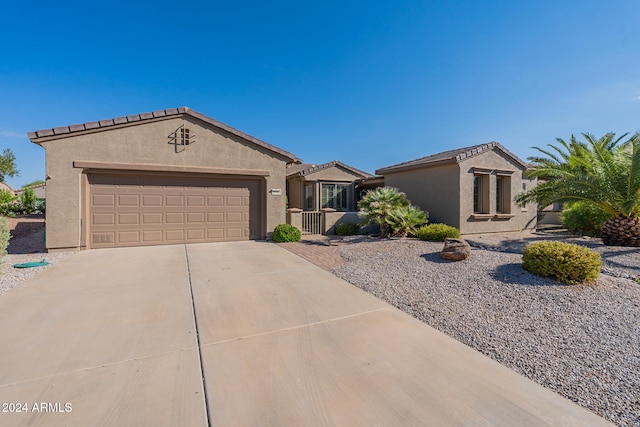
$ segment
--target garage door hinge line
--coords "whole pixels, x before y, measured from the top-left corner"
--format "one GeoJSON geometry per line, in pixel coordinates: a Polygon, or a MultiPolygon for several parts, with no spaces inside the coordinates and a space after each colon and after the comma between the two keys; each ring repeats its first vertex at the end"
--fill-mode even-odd
{"type": "Polygon", "coordinates": [[[212,427],[211,421],[212,417],[211,418],[207,387],[204,374],[204,370],[201,351],[201,345],[200,341],[196,311],[194,299],[190,267],[187,245],[184,245],[188,277],[190,294],[192,306],[192,311],[197,343],[197,351],[199,362],[204,396],[204,400],[207,420],[207,426],[212,427]]]}

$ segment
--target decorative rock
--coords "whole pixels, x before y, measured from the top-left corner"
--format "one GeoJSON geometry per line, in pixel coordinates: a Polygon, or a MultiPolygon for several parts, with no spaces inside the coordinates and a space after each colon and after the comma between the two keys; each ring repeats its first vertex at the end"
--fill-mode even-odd
{"type": "Polygon", "coordinates": [[[454,261],[458,261],[463,260],[469,257],[471,253],[471,247],[466,241],[462,239],[446,238],[444,243],[444,247],[439,255],[443,259],[454,261]]]}

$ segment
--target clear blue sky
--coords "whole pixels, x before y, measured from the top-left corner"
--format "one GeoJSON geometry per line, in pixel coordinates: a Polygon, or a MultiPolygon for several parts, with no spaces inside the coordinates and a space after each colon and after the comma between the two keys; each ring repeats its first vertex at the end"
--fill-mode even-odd
{"type": "Polygon", "coordinates": [[[569,138],[571,134],[640,131],[640,5],[636,0],[578,1],[405,1],[209,1],[45,2],[37,1],[3,1],[0,11],[0,149],[12,148],[21,176],[6,180],[13,188],[45,176],[45,152],[26,138],[28,131],[186,105],[202,113],[291,152],[311,164],[336,159],[370,172],[382,167],[441,151],[497,140],[523,159],[535,153],[529,148],[555,142],[555,137],[569,138]]]}

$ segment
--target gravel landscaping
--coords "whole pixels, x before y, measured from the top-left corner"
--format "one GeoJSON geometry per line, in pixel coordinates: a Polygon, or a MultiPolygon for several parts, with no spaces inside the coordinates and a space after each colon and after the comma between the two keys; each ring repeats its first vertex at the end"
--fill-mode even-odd
{"type": "MultiPolygon", "coordinates": [[[[443,244],[408,239],[400,240],[371,240],[341,245],[338,250],[345,263],[332,270],[334,274],[378,297],[538,383],[557,392],[580,405],[621,426],[639,426],[640,420],[640,285],[629,277],[640,278],[640,250],[631,248],[606,248],[596,239],[573,238],[575,242],[593,247],[603,254],[605,272],[595,285],[568,286],[530,274],[522,269],[520,252],[527,241],[543,239],[531,237],[521,239],[469,238],[473,248],[471,258],[458,262],[443,261],[438,257],[443,244]]],[[[558,237],[565,241],[571,238],[558,237]]]]}
{"type": "Polygon", "coordinates": [[[8,254],[3,257],[0,269],[0,295],[17,286],[49,268],[75,252],[57,252],[47,253],[45,249],[44,224],[44,216],[33,215],[28,217],[8,218],[8,223],[12,236],[7,249],[8,254]],[[15,264],[40,261],[50,262],[46,266],[24,269],[13,268],[15,264]]]}

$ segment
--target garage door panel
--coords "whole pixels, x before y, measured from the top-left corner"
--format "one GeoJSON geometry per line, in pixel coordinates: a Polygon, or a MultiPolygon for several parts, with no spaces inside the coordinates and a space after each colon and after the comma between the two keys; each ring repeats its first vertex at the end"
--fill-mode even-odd
{"type": "Polygon", "coordinates": [[[207,199],[207,206],[212,207],[220,207],[224,206],[224,196],[208,196],[207,199]]]}
{"type": "Polygon", "coordinates": [[[163,240],[163,230],[146,230],[142,232],[142,242],[146,243],[147,244],[151,243],[162,244],[163,240]]]}
{"type": "Polygon", "coordinates": [[[203,195],[188,195],[187,198],[187,206],[201,207],[205,206],[205,196],[203,195]]]}
{"type": "Polygon", "coordinates": [[[174,206],[178,206],[180,207],[184,205],[184,197],[181,195],[166,195],[164,200],[165,206],[169,207],[174,206]]]}
{"type": "Polygon", "coordinates": [[[92,202],[93,206],[99,207],[97,206],[111,207],[115,206],[115,195],[111,194],[93,194],[92,197],[92,202]]]}
{"type": "Polygon", "coordinates": [[[205,222],[205,212],[188,212],[187,215],[187,223],[190,224],[204,224],[205,222]]]}
{"type": "Polygon", "coordinates": [[[118,205],[121,206],[138,207],[140,202],[139,197],[139,195],[135,194],[119,194],[118,197],[118,205]]]}
{"type": "Polygon", "coordinates": [[[90,189],[89,240],[92,248],[233,240],[243,240],[260,237],[260,185],[257,180],[207,179],[198,177],[162,176],[146,176],[97,174],[89,176],[90,189]]]}
{"type": "Polygon", "coordinates": [[[202,241],[206,240],[206,234],[205,229],[187,229],[187,239],[191,241],[202,241]]]}
{"type": "Polygon", "coordinates": [[[143,213],[142,216],[142,224],[145,225],[153,225],[162,224],[163,222],[163,214],[161,213],[143,213]]]}
{"type": "Polygon", "coordinates": [[[140,232],[136,231],[121,231],[117,233],[118,239],[118,243],[123,244],[130,244],[134,243],[135,244],[140,243],[140,232]]]}
{"type": "Polygon", "coordinates": [[[140,214],[138,213],[122,213],[118,214],[118,224],[123,225],[139,225],[140,223],[140,214]]]}
{"type": "Polygon", "coordinates": [[[241,228],[227,228],[226,231],[226,237],[229,239],[239,239],[243,237],[244,235],[244,230],[241,228]]]}
{"type": "Polygon", "coordinates": [[[234,196],[227,196],[225,199],[225,206],[230,207],[239,207],[243,205],[242,197],[234,196]]]}
{"type": "Polygon", "coordinates": [[[92,218],[93,224],[100,225],[115,225],[115,214],[111,213],[107,213],[103,214],[93,214],[92,218]]]}
{"type": "Polygon", "coordinates": [[[209,228],[208,230],[207,228],[207,239],[214,241],[219,240],[223,240],[224,238],[224,229],[209,228]]]}
{"type": "Polygon", "coordinates": [[[143,195],[142,205],[146,207],[159,207],[163,206],[163,196],[159,194],[157,195],[143,195]]]}
{"type": "Polygon", "coordinates": [[[182,213],[165,213],[165,223],[168,224],[184,224],[184,214],[182,213]]]}
{"type": "Polygon", "coordinates": [[[185,240],[185,233],[183,229],[175,229],[171,230],[165,230],[165,238],[167,242],[172,242],[179,241],[181,242],[185,240]]]}
{"type": "Polygon", "coordinates": [[[207,222],[210,223],[224,223],[224,213],[222,212],[208,212],[207,215],[207,222]]]}
{"type": "Polygon", "coordinates": [[[241,223],[243,222],[243,213],[241,212],[227,212],[226,217],[226,222],[230,222],[241,223]]]}

